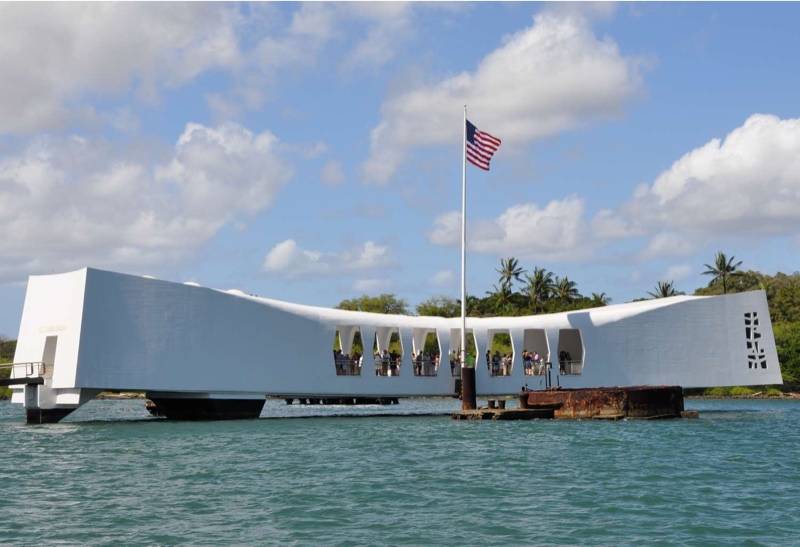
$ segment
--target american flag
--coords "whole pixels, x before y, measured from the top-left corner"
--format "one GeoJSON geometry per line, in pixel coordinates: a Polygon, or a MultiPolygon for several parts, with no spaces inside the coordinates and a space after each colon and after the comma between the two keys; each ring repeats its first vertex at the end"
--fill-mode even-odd
{"type": "Polygon", "coordinates": [[[467,136],[466,149],[466,159],[474,165],[484,170],[488,171],[491,158],[501,144],[501,140],[485,132],[480,131],[472,123],[467,120],[466,123],[467,136]]]}

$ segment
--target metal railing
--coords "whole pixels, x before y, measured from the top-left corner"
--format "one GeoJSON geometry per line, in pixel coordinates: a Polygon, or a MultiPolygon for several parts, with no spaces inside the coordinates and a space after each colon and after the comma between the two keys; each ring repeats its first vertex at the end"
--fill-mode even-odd
{"type": "Polygon", "coordinates": [[[495,369],[496,368],[489,368],[489,376],[492,377],[511,376],[511,365],[499,365],[499,367],[495,369]]]}
{"type": "Polygon", "coordinates": [[[395,361],[388,357],[381,356],[374,359],[375,372],[376,376],[399,376],[401,363],[401,359],[399,356],[395,361]]]}
{"type": "Polygon", "coordinates": [[[559,371],[561,375],[581,375],[583,367],[583,361],[579,360],[569,360],[565,361],[559,361],[559,371]]]}
{"type": "Polygon", "coordinates": [[[549,363],[543,359],[535,360],[531,360],[523,363],[524,371],[524,376],[539,376],[545,374],[549,363]]]}
{"type": "Polygon", "coordinates": [[[436,361],[428,357],[424,357],[420,360],[415,360],[413,363],[414,375],[424,377],[436,377],[438,374],[438,365],[436,361]]]}
{"type": "Polygon", "coordinates": [[[336,375],[353,376],[361,376],[361,360],[340,358],[335,358],[336,375]]]}
{"type": "Polygon", "coordinates": [[[0,370],[5,369],[11,369],[10,378],[40,377],[45,378],[52,374],[52,368],[43,362],[20,362],[18,363],[12,363],[0,364],[0,370]]]}
{"type": "Polygon", "coordinates": [[[510,376],[513,364],[513,358],[499,357],[495,360],[494,356],[486,359],[486,364],[490,378],[492,377],[510,376]]]}

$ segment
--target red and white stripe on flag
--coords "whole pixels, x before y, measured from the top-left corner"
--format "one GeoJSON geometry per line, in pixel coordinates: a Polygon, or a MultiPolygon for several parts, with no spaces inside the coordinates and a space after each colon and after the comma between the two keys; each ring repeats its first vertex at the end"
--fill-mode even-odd
{"type": "Polygon", "coordinates": [[[473,123],[466,121],[467,126],[466,159],[475,166],[487,171],[489,170],[490,160],[501,144],[501,140],[485,132],[479,131],[473,123]]]}

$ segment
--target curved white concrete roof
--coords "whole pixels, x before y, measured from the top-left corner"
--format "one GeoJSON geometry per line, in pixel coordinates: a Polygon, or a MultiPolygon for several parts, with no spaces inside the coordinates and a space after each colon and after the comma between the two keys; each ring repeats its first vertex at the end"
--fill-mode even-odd
{"type": "MultiPolygon", "coordinates": [[[[317,320],[347,324],[380,327],[379,326],[460,328],[461,318],[446,318],[435,316],[393,315],[345,310],[292,303],[268,298],[254,296],[230,290],[225,292],[273,307],[297,315],[317,320]]],[[[701,300],[709,297],[680,295],[673,297],[611,305],[602,307],[549,314],[525,316],[503,316],[483,318],[467,317],[467,328],[501,329],[528,327],[542,322],[549,325],[560,324],[568,324],[568,317],[578,314],[588,314],[598,325],[629,316],[633,313],[637,314],[694,300],[701,300]]]]}

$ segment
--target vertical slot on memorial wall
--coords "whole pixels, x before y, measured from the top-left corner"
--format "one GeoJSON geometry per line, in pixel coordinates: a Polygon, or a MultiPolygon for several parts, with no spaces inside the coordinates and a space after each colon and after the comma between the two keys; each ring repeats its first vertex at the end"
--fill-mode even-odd
{"type": "Polygon", "coordinates": [[[542,375],[545,373],[546,365],[550,360],[550,356],[549,343],[544,329],[525,329],[523,335],[523,358],[524,374],[529,376],[542,375]]]}
{"type": "Polygon", "coordinates": [[[490,376],[510,376],[512,368],[514,355],[513,344],[510,331],[502,329],[496,330],[493,329],[488,331],[488,347],[484,355],[484,359],[490,376]]]}
{"type": "Polygon", "coordinates": [[[343,325],[337,326],[334,338],[333,351],[333,358],[336,375],[341,376],[360,376],[363,360],[363,347],[359,326],[343,325]]]}
{"type": "Polygon", "coordinates": [[[375,342],[373,346],[373,361],[375,365],[375,370],[376,376],[382,376],[395,377],[400,375],[403,359],[403,347],[398,327],[376,327],[375,342]]]}
{"type": "Polygon", "coordinates": [[[55,365],[57,348],[58,336],[47,336],[46,338],[42,356],[43,370],[38,371],[35,375],[39,375],[47,377],[52,377],[55,365]]]}
{"type": "Polygon", "coordinates": [[[413,364],[414,376],[434,377],[438,375],[439,366],[441,355],[441,348],[438,335],[436,329],[414,329],[414,342],[415,348],[413,364]]]}
{"type": "Polygon", "coordinates": [[[558,354],[559,373],[562,375],[578,375],[582,374],[585,355],[581,332],[579,329],[562,329],[559,331],[558,354]]]}
{"type": "MultiPolygon", "coordinates": [[[[454,359],[453,376],[460,377],[461,359],[461,329],[450,329],[450,356],[454,359]]],[[[466,340],[467,360],[467,366],[476,366],[477,362],[478,348],[476,339],[472,330],[467,328],[466,340]]]]}

